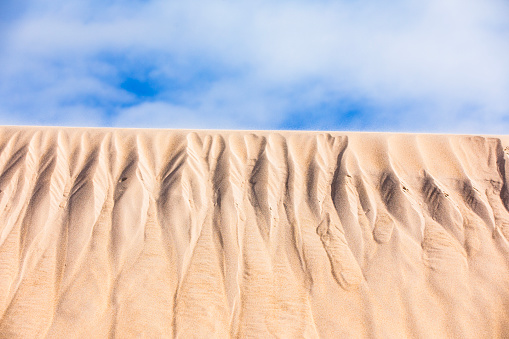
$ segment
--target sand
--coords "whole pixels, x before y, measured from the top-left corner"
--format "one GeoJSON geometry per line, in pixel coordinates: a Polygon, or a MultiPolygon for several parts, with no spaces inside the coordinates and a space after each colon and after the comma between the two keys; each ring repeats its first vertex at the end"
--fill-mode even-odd
{"type": "Polygon", "coordinates": [[[14,338],[146,338],[248,338],[492,338],[509,336],[509,137],[410,134],[89,129],[34,127],[1,127],[0,138],[0,336],[14,338]]]}

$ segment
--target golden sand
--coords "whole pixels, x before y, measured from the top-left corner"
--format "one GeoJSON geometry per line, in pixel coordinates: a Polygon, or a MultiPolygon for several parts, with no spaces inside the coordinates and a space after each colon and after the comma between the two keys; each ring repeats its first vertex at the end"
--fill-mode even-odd
{"type": "Polygon", "coordinates": [[[231,337],[284,338],[491,338],[509,336],[509,178],[508,137],[356,133],[81,129],[36,127],[1,127],[0,138],[0,336],[16,338],[128,338],[132,337],[225,338],[231,337]]]}

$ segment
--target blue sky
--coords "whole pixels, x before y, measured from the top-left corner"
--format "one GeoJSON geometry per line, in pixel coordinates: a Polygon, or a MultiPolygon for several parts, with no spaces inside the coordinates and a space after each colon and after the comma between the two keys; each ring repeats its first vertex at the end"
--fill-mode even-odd
{"type": "Polygon", "coordinates": [[[397,0],[392,1],[358,0],[292,0],[253,1],[235,0],[182,1],[158,0],[16,0],[2,0],[0,4],[0,124],[124,127],[337,130],[473,133],[509,134],[509,2],[502,0],[397,0]]]}

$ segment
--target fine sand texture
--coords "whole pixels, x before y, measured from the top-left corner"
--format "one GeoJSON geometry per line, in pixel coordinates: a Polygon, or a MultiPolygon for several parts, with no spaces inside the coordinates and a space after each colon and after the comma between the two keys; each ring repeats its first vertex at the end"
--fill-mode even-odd
{"type": "Polygon", "coordinates": [[[402,338],[497,338],[509,336],[509,137],[367,133],[282,132],[89,129],[35,127],[1,127],[0,136],[0,337],[5,338],[402,338]]]}

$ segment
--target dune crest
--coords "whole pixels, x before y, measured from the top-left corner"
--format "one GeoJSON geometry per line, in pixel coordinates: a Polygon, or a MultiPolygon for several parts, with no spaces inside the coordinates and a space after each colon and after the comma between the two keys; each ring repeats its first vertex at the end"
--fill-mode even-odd
{"type": "Polygon", "coordinates": [[[333,338],[445,337],[464,338],[509,336],[509,137],[356,133],[147,130],[2,127],[0,141],[0,337],[38,338],[109,337],[243,337],[333,338]]]}

